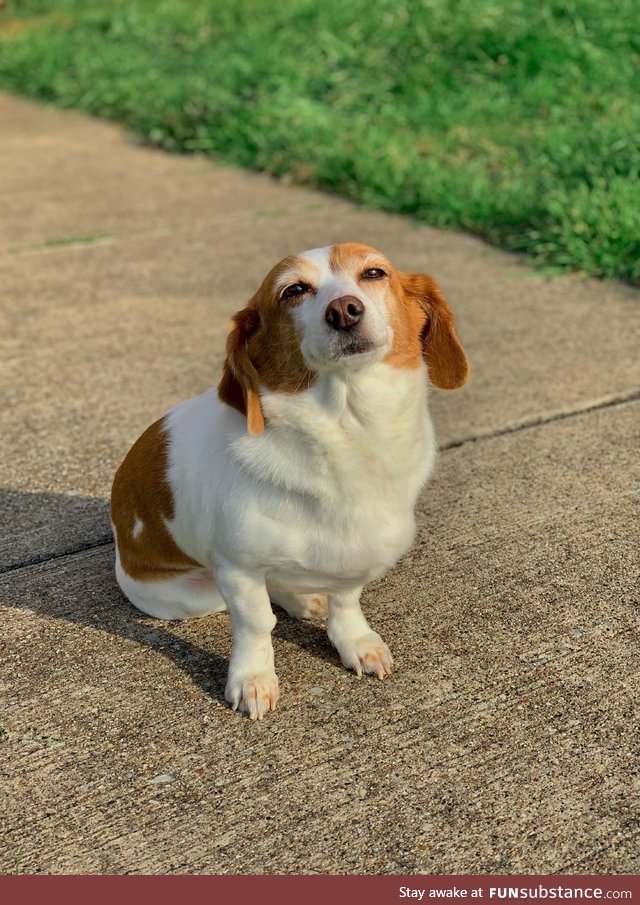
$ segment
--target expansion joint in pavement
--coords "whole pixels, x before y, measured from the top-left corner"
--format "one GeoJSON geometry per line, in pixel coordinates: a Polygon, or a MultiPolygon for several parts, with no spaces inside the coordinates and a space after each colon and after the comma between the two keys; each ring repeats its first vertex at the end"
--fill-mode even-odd
{"type": "Polygon", "coordinates": [[[98,540],[90,543],[82,544],[51,556],[33,557],[22,562],[13,564],[6,567],[0,567],[0,576],[19,571],[36,565],[53,562],[91,550],[111,545],[113,545],[113,536],[109,534],[98,540]]]}
{"type": "Polygon", "coordinates": [[[580,416],[601,410],[624,405],[640,400],[640,388],[624,394],[602,400],[579,408],[524,420],[516,424],[508,425],[497,430],[476,434],[446,443],[439,447],[439,451],[443,452],[460,447],[464,445],[515,433],[580,416]]]}

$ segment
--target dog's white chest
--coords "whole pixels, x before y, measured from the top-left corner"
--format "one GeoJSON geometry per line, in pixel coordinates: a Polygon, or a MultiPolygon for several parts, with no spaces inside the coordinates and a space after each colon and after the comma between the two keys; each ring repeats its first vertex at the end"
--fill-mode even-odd
{"type": "Polygon", "coordinates": [[[346,586],[361,585],[377,577],[394,564],[408,548],[413,540],[415,525],[412,508],[406,506],[394,508],[377,503],[373,497],[361,505],[352,508],[348,515],[327,512],[319,513],[317,507],[310,507],[308,512],[289,510],[286,522],[270,519],[264,521],[264,544],[258,552],[259,556],[270,563],[266,579],[296,592],[329,591],[346,586]]]}
{"type": "Polygon", "coordinates": [[[384,368],[367,383],[360,382],[355,401],[341,398],[342,387],[329,386],[286,399],[281,394],[264,400],[270,426],[257,438],[248,435],[242,418],[208,393],[175,409],[170,418],[172,436],[170,478],[177,507],[171,529],[176,540],[194,559],[213,566],[217,558],[227,559],[247,569],[264,570],[273,582],[304,592],[365,583],[390,568],[411,544],[414,534],[413,505],[431,468],[436,450],[426,406],[424,375],[395,375],[391,386],[384,368]]]}

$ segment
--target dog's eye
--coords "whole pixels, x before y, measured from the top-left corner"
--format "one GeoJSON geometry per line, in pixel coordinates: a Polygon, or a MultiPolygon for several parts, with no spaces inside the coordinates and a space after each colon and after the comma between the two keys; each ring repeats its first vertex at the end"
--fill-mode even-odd
{"type": "Polygon", "coordinates": [[[362,278],[368,280],[379,280],[387,275],[383,269],[379,268],[369,268],[362,273],[362,278]]]}
{"type": "Polygon", "coordinates": [[[307,284],[301,283],[295,283],[286,287],[282,292],[280,298],[283,300],[304,294],[310,290],[310,288],[307,284]]]}

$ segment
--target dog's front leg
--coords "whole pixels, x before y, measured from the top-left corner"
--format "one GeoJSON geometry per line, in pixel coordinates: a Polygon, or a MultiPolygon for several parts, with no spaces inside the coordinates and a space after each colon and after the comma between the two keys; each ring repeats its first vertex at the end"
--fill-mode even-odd
{"type": "Polygon", "coordinates": [[[337,649],[343,664],[348,668],[354,669],[359,678],[363,672],[375,675],[380,679],[392,674],[393,660],[388,647],[379,635],[371,629],[362,612],[360,605],[361,587],[343,593],[330,595],[328,599],[328,625],[327,630],[329,638],[337,649]]]}
{"type": "Polygon", "coordinates": [[[278,681],[274,668],[274,653],[271,638],[271,633],[276,623],[266,588],[263,574],[247,572],[227,564],[219,564],[214,571],[216,582],[227,605],[231,617],[233,640],[225,697],[232,707],[248,714],[251,719],[261,719],[266,711],[275,709],[279,695],[278,681]]]}

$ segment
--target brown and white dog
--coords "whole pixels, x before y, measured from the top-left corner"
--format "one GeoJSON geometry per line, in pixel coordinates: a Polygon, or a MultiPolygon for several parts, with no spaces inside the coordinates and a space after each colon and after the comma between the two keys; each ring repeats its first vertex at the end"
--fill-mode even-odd
{"type": "Polygon", "coordinates": [[[277,704],[279,693],[270,634],[276,622],[271,602],[297,617],[328,616],[327,633],[346,667],[381,677],[391,674],[393,661],[387,646],[366,620],[359,605],[363,585],[386,572],[411,545],[415,532],[414,503],[433,466],[436,447],[427,405],[429,379],[437,387],[451,389],[464,385],[469,368],[448,306],[431,276],[398,272],[380,252],[359,244],[341,244],[286,257],[269,272],[251,301],[234,317],[220,386],[174,407],[139,438],[118,470],[113,486],[111,514],[116,543],[116,575],[124,594],[141,611],[163,619],[184,619],[229,609],[234,637],[225,696],[233,707],[259,719],[277,704]]]}

